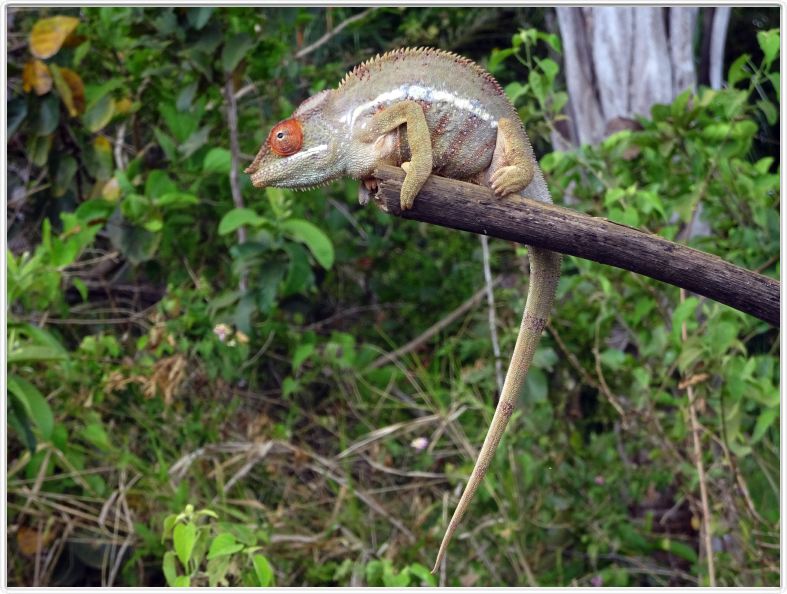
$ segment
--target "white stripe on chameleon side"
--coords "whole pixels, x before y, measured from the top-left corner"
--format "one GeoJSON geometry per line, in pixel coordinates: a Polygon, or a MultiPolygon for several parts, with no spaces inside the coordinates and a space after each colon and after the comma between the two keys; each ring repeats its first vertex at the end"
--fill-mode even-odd
{"type": "Polygon", "coordinates": [[[467,99],[449,91],[439,90],[426,86],[414,84],[405,84],[392,90],[382,93],[372,100],[362,104],[343,115],[343,121],[348,124],[351,131],[360,116],[382,104],[387,104],[401,99],[424,100],[432,103],[439,102],[446,102],[461,110],[469,112],[483,120],[489,122],[492,128],[497,128],[497,120],[487,111],[483,107],[479,101],[467,99]]]}

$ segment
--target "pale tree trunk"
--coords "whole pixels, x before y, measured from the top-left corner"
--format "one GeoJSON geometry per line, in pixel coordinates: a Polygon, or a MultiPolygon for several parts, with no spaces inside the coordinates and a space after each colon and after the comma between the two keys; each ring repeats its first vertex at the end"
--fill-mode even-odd
{"type": "Polygon", "coordinates": [[[713,9],[710,35],[709,62],[710,62],[709,73],[709,80],[711,88],[716,89],[721,89],[723,78],[723,72],[724,50],[731,10],[731,7],[718,7],[713,9]]]}
{"type": "Polygon", "coordinates": [[[655,8],[651,7],[600,7],[570,8],[556,8],[564,52],[564,65],[569,97],[567,108],[571,123],[568,127],[568,138],[556,139],[556,148],[585,143],[597,144],[612,130],[617,129],[616,122],[639,116],[648,116],[654,103],[669,103],[683,90],[696,87],[696,70],[694,60],[694,37],[697,27],[698,8],[692,7],[655,8]]]}
{"type": "MultiPolygon", "coordinates": [[[[576,144],[597,144],[610,133],[625,128],[635,128],[640,125],[632,119],[638,116],[648,117],[654,104],[670,103],[685,89],[695,90],[698,78],[695,63],[695,41],[699,11],[697,7],[584,7],[580,8],[556,8],[557,19],[564,50],[564,67],[569,100],[566,106],[569,123],[553,133],[553,145],[557,151],[576,144]]],[[[719,88],[722,82],[724,44],[730,13],[728,8],[703,13],[703,55],[699,61],[705,69],[712,87],[719,88]]],[[[706,493],[699,436],[695,430],[694,455],[699,478],[702,513],[701,539],[704,560],[707,565],[710,586],[716,585],[712,542],[711,515],[706,493]]],[[[710,228],[702,221],[700,202],[691,222],[683,233],[683,238],[707,234],[710,228]]],[[[694,403],[689,392],[690,400],[688,404],[693,429],[696,425],[694,403]]]]}

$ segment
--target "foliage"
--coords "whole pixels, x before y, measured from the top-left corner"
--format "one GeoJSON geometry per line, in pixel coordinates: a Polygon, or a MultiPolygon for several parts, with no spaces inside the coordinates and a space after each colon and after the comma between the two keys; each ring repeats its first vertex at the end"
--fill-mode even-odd
{"type": "MultiPolygon", "coordinates": [[[[474,236],[393,220],[373,208],[355,208],[356,181],[301,193],[272,189],[256,192],[242,172],[273,125],[310,94],[336,84],[345,70],[370,54],[400,45],[435,45],[471,56],[493,71],[518,109],[539,152],[548,148],[567,100],[560,70],[560,39],[542,31],[547,12],[521,9],[374,8],[298,60],[292,56],[361,9],[311,9],[95,7],[9,10],[8,191],[8,422],[9,581],[15,585],[274,585],[335,585],[414,586],[439,584],[427,569],[493,412],[495,377],[487,314],[479,307],[393,362],[382,356],[419,336],[483,286],[482,255],[474,236]],[[233,156],[228,91],[236,94],[239,154],[233,156]],[[230,188],[236,172],[240,201],[230,188]]],[[[538,350],[518,412],[451,550],[447,585],[688,585],[708,581],[697,525],[702,515],[689,416],[688,390],[698,410],[720,585],[773,585],[778,580],[778,332],[759,321],[656,282],[575,258],[566,258],[553,321],[538,350]]],[[[778,164],[770,139],[779,117],[779,34],[764,29],[750,35],[755,46],[730,65],[726,89],[684,94],[598,146],[543,155],[542,162],[557,203],[676,239],[778,279],[778,164]]],[[[523,248],[491,241],[493,268],[504,278],[495,292],[503,352],[510,352],[524,299],[523,248]]]]}
{"type": "Polygon", "coordinates": [[[262,587],[275,586],[274,572],[267,558],[258,552],[263,548],[258,544],[260,538],[267,538],[266,534],[237,523],[219,523],[217,514],[208,508],[196,510],[189,503],[181,514],[171,514],[164,519],[162,541],[172,541],[172,549],[164,553],[162,569],[168,586],[185,587],[204,585],[212,587],[238,584],[246,586],[262,587]]]}

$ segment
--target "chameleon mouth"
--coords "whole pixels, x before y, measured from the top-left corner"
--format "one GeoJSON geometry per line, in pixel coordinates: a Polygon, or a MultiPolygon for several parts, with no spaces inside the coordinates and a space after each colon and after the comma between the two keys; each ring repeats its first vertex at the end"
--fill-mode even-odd
{"type": "Polygon", "coordinates": [[[264,171],[259,169],[255,171],[251,172],[248,170],[252,168],[250,166],[246,171],[247,173],[251,173],[250,178],[252,185],[256,188],[263,188],[267,186],[263,177],[264,171]]]}
{"type": "Polygon", "coordinates": [[[365,206],[375,195],[378,189],[378,180],[375,178],[364,178],[359,185],[358,192],[358,201],[361,206],[365,206]]]}

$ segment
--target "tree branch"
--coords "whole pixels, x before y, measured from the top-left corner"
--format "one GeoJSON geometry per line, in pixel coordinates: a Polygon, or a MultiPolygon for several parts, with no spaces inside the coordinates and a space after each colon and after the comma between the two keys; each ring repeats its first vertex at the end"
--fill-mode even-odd
{"type": "Polygon", "coordinates": [[[349,25],[365,17],[380,7],[371,7],[363,11],[348,18],[342,22],[336,27],[328,31],[313,43],[299,50],[294,56],[298,59],[302,58],[311,53],[329,41],[349,25]]]}
{"type": "Polygon", "coordinates": [[[432,175],[427,181],[410,211],[401,211],[399,199],[404,172],[399,167],[381,166],[373,173],[380,183],[373,200],[384,211],[392,215],[536,246],[618,267],[659,280],[704,296],[759,318],[775,326],[779,325],[780,290],[778,281],[729,263],[720,258],[639,230],[557,206],[517,197],[502,199],[496,198],[488,188],[432,175]]]}
{"type": "MultiPolygon", "coordinates": [[[[238,119],[237,102],[232,75],[227,78],[225,86],[225,96],[227,103],[227,118],[230,135],[231,166],[229,177],[232,197],[235,208],[244,208],[244,203],[240,188],[238,177],[239,163],[238,119]]],[[[239,288],[242,294],[248,289],[248,270],[240,270],[239,288]]],[[[237,230],[238,244],[246,243],[247,236],[245,226],[240,226],[237,230]]]]}

